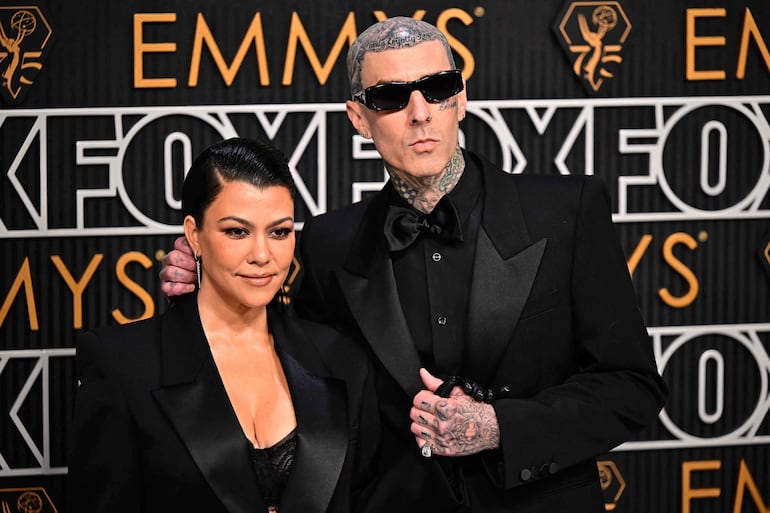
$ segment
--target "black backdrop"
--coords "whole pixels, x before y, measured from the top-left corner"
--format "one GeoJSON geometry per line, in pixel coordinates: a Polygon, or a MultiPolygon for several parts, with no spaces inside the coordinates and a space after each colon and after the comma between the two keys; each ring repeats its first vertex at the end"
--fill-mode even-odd
{"type": "Polygon", "coordinates": [[[385,174],[372,146],[355,135],[345,116],[346,78],[343,59],[351,38],[381,16],[419,16],[446,31],[468,83],[469,109],[461,128],[463,143],[513,172],[596,174],[609,184],[617,224],[659,364],[673,395],[656,425],[600,459],[608,510],[631,512],[752,512],[770,509],[770,169],[770,5],[765,1],[649,1],[490,0],[482,2],[422,0],[244,2],[232,0],[102,2],[82,0],[0,6],[0,106],[0,499],[4,511],[64,511],[68,422],[74,394],[73,361],[75,335],[84,328],[139,319],[165,309],[158,282],[159,260],[180,232],[179,191],[188,160],[215,140],[235,135],[270,138],[289,155],[302,195],[297,207],[298,229],[308,216],[350,203],[381,186],[385,174]],[[599,47],[589,46],[577,20],[582,14],[594,33],[604,27],[599,47]]]}

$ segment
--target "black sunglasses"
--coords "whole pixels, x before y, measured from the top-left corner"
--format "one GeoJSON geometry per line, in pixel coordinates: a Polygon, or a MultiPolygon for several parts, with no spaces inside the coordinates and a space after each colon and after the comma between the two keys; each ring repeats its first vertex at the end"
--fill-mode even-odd
{"type": "Polygon", "coordinates": [[[393,82],[383,83],[368,87],[353,96],[353,99],[361,103],[370,109],[377,111],[402,109],[408,104],[411,92],[418,89],[428,103],[436,103],[445,100],[457,94],[463,90],[463,82],[460,70],[443,71],[423,77],[411,82],[393,82]]]}

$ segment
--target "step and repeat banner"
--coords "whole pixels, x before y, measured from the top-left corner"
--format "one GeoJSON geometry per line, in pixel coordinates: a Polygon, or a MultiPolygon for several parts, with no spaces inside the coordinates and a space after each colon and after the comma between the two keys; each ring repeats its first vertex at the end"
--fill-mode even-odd
{"type": "MultiPolygon", "coordinates": [[[[350,127],[343,108],[347,93],[345,53],[358,33],[377,20],[398,14],[433,22],[447,35],[468,85],[468,116],[461,126],[463,146],[481,153],[513,173],[586,174],[602,177],[611,192],[613,211],[660,369],[672,393],[656,424],[598,461],[608,511],[662,513],[770,512],[770,85],[770,4],[765,0],[620,0],[616,1],[524,0],[373,0],[257,1],[223,0],[43,1],[0,6],[0,501],[3,513],[63,512],[65,508],[68,428],[75,390],[73,357],[76,334],[91,327],[130,322],[160,313],[167,307],[159,286],[160,260],[180,233],[180,192],[184,173],[194,156],[215,140],[235,136],[269,138],[287,153],[298,185],[297,229],[311,216],[358,200],[383,186],[386,176],[375,148],[350,127]]],[[[292,280],[301,279],[301,266],[295,262],[292,280]]]]}

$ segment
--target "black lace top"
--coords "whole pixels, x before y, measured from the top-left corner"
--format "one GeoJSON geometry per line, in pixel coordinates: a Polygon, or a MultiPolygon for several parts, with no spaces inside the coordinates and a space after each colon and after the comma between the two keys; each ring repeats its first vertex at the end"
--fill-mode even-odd
{"type": "Polygon", "coordinates": [[[257,483],[265,499],[269,511],[275,511],[279,506],[281,497],[291,470],[296,450],[297,439],[296,430],[292,430],[287,436],[273,446],[262,449],[254,448],[250,443],[248,444],[252,462],[257,478],[257,483]]]}

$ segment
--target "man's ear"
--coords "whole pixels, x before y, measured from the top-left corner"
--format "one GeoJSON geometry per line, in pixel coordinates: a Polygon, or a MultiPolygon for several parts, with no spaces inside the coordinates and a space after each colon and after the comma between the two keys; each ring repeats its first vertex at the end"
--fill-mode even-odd
{"type": "Polygon", "coordinates": [[[367,138],[369,138],[371,133],[367,120],[364,115],[363,110],[365,107],[359,103],[353,100],[346,100],[346,112],[351,123],[358,133],[367,138]]]}
{"type": "Polygon", "coordinates": [[[467,104],[467,81],[463,80],[463,89],[458,95],[457,101],[458,105],[457,115],[458,117],[458,122],[463,120],[466,116],[467,104]]]}

